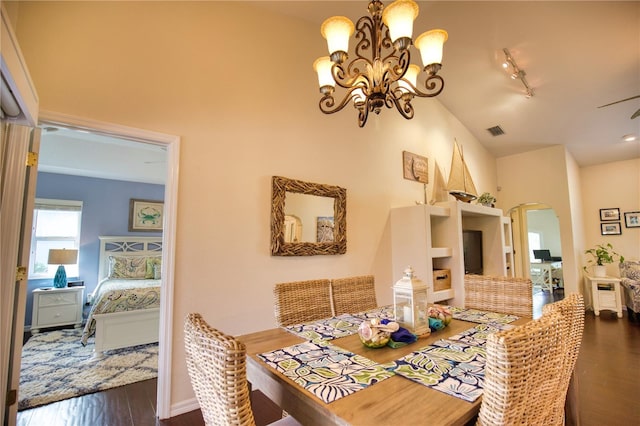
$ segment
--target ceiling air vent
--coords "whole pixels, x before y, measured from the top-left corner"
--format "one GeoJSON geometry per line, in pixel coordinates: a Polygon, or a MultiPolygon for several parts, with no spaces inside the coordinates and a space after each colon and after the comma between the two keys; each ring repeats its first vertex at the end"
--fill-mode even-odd
{"type": "Polygon", "coordinates": [[[495,126],[486,129],[493,137],[501,135],[505,133],[503,129],[498,125],[495,126]]]}

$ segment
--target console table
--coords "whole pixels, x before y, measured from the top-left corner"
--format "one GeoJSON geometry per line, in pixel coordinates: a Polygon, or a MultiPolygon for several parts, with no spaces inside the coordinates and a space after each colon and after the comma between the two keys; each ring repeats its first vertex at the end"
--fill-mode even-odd
{"type": "Polygon", "coordinates": [[[622,319],[622,298],[620,286],[621,279],[616,277],[595,277],[586,275],[585,278],[589,286],[591,293],[594,314],[598,317],[601,310],[611,310],[616,312],[618,317],[622,319]]]}

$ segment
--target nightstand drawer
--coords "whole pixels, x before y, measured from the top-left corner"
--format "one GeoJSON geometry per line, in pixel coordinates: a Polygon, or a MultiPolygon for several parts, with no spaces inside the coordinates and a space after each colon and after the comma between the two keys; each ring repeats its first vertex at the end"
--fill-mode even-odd
{"type": "Polygon", "coordinates": [[[37,314],[37,323],[40,324],[54,325],[64,323],[75,323],[78,311],[76,305],[68,305],[66,306],[62,306],[40,307],[37,314]]]}
{"type": "Polygon", "coordinates": [[[57,293],[45,294],[40,295],[39,300],[39,305],[41,308],[46,307],[53,306],[70,305],[74,305],[78,304],[78,294],[80,293],[74,292],[55,292],[57,293]]]}

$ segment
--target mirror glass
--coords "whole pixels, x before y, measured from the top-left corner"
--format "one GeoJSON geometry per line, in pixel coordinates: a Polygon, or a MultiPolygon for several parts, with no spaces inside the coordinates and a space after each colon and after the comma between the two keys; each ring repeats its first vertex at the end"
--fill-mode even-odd
{"type": "Polygon", "coordinates": [[[334,242],[333,232],[334,212],[334,198],[310,195],[292,192],[287,191],[285,197],[285,242],[334,242]],[[297,240],[287,238],[292,233],[287,230],[287,217],[296,217],[299,222],[299,228],[296,233],[297,240]]]}
{"type": "Polygon", "coordinates": [[[335,186],[307,182],[274,176],[272,182],[271,243],[271,255],[286,256],[302,256],[313,255],[342,254],[346,253],[346,189],[335,186]]]}

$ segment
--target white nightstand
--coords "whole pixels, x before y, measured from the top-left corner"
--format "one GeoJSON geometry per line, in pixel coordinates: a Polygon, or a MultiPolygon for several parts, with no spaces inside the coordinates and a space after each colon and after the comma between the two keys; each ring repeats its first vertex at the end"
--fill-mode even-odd
{"type": "Polygon", "coordinates": [[[83,314],[84,286],[78,287],[54,288],[41,288],[33,290],[33,307],[31,329],[31,334],[36,334],[43,328],[54,327],[73,324],[77,328],[82,327],[83,314]]]}
{"type": "Polygon", "coordinates": [[[596,316],[599,316],[600,310],[611,310],[616,312],[618,317],[622,319],[622,299],[620,287],[621,278],[611,277],[599,277],[585,276],[585,278],[590,285],[593,309],[596,316]]]}

